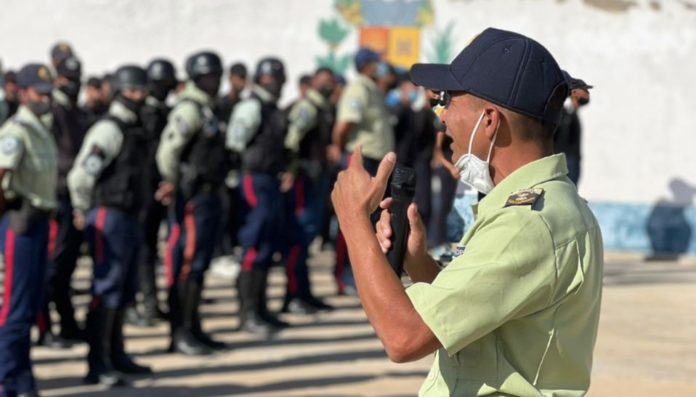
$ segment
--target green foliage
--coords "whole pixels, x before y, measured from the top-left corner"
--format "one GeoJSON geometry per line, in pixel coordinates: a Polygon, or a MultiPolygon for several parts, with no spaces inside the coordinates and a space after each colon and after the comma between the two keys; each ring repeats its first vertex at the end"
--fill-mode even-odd
{"type": "Polygon", "coordinates": [[[326,67],[332,69],[335,73],[340,74],[345,74],[349,66],[350,66],[353,55],[349,54],[338,56],[332,52],[331,52],[325,56],[317,56],[316,59],[317,65],[320,67],[326,67]]]}
{"type": "Polygon", "coordinates": [[[349,30],[343,27],[339,21],[335,18],[329,20],[320,20],[319,27],[319,35],[322,40],[326,42],[329,46],[334,47],[338,46],[349,34],[349,30]]]}
{"type": "Polygon", "coordinates": [[[431,42],[432,49],[428,55],[428,61],[434,63],[448,63],[451,61],[452,55],[453,34],[454,22],[451,20],[443,30],[434,32],[434,38],[431,42]]]}

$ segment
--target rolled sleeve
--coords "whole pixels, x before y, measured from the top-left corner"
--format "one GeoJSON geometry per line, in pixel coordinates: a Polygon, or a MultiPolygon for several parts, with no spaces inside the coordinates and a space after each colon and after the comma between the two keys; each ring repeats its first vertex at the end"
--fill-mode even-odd
{"type": "Polygon", "coordinates": [[[406,290],[415,308],[450,356],[514,318],[525,316],[545,307],[550,303],[556,281],[555,252],[552,239],[544,221],[529,209],[503,209],[473,233],[463,254],[457,258],[436,277],[432,284],[416,283],[406,290]]]}
{"type": "Polygon", "coordinates": [[[339,101],[337,113],[337,122],[345,122],[360,123],[363,119],[363,114],[367,109],[369,101],[369,97],[366,87],[358,85],[347,86],[339,101]]]}
{"type": "Polygon", "coordinates": [[[8,133],[0,135],[0,169],[5,169],[12,170],[16,169],[20,162],[24,151],[24,146],[22,138],[17,134],[8,133]]]}

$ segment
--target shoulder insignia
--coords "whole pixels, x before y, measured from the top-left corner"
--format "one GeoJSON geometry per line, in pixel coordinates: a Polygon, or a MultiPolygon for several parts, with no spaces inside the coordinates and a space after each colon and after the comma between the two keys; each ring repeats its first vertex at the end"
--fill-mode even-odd
{"type": "Polygon", "coordinates": [[[18,138],[12,135],[7,135],[0,140],[0,149],[3,154],[10,155],[16,153],[20,148],[21,144],[18,138]]]}
{"type": "Polygon", "coordinates": [[[362,107],[360,100],[354,99],[350,102],[349,106],[351,110],[356,111],[360,111],[362,107]]]}
{"type": "Polygon", "coordinates": [[[175,119],[176,126],[177,130],[182,136],[186,136],[189,134],[189,130],[188,125],[184,117],[180,116],[176,116],[175,119]]]}
{"type": "Polygon", "coordinates": [[[83,166],[87,174],[95,177],[99,175],[102,170],[106,155],[100,146],[94,145],[91,149],[90,154],[84,159],[83,166]]]}
{"type": "Polygon", "coordinates": [[[534,189],[522,190],[515,193],[509,196],[506,202],[504,207],[516,206],[533,205],[543,194],[544,190],[540,188],[536,188],[534,189]]]}

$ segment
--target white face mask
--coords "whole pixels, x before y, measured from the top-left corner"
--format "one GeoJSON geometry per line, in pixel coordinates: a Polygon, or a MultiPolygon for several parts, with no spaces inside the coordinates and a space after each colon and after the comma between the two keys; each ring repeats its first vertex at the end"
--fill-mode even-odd
{"type": "Polygon", "coordinates": [[[471,153],[473,141],[483,119],[485,115],[485,110],[479,118],[471,134],[468,152],[460,157],[454,165],[459,171],[461,181],[471,186],[478,191],[484,194],[488,194],[495,186],[490,175],[489,163],[492,151],[497,135],[497,126],[493,140],[490,145],[488,155],[485,161],[480,159],[471,153]]]}

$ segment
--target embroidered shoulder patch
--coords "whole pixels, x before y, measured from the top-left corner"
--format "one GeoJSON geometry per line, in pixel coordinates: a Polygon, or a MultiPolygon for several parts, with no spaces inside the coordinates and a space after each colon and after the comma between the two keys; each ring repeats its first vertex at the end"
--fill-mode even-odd
{"type": "Polygon", "coordinates": [[[544,190],[540,188],[536,188],[534,189],[522,190],[515,193],[509,196],[506,202],[504,207],[517,206],[529,205],[533,205],[543,194],[544,190]]]}

